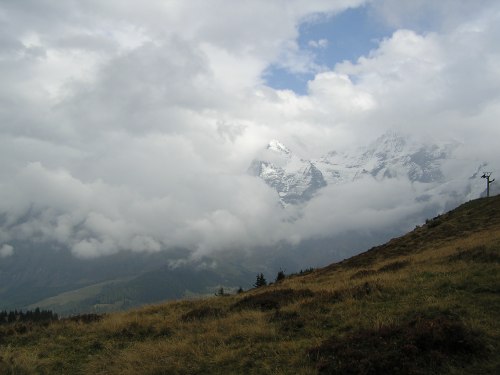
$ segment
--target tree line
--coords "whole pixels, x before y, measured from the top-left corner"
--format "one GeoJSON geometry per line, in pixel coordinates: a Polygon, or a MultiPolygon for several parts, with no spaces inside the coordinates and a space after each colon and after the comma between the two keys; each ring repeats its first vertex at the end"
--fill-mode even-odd
{"type": "Polygon", "coordinates": [[[6,311],[7,310],[0,311],[0,324],[5,324],[17,322],[48,322],[60,319],[59,318],[58,315],[50,310],[42,310],[39,308],[32,310],[28,310],[24,312],[22,310],[6,311]]]}

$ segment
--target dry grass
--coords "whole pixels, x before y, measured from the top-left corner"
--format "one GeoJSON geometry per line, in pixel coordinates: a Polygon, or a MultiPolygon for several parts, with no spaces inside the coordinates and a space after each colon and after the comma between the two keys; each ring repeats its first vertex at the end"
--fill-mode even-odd
{"type": "Polygon", "coordinates": [[[61,321],[45,326],[15,324],[0,326],[0,374],[239,374],[388,373],[500,374],[500,326],[498,313],[500,309],[500,198],[472,202],[421,227],[403,237],[351,259],[301,276],[288,277],[278,284],[227,297],[214,297],[202,300],[178,301],[105,316],[100,319],[78,319],[61,321]],[[425,347],[422,340],[434,344],[425,347]]]}

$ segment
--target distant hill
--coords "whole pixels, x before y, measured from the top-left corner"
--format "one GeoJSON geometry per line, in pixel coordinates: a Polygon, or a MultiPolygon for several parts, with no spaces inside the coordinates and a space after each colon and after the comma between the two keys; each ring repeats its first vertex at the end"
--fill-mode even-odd
{"type": "Polygon", "coordinates": [[[0,264],[0,310],[29,309],[38,307],[52,310],[62,315],[79,313],[116,311],[164,300],[181,298],[191,294],[212,294],[220,286],[235,289],[239,286],[252,285],[248,280],[252,273],[237,264],[227,262],[223,265],[212,265],[213,260],[207,259],[176,265],[175,261],[181,256],[186,257],[186,251],[182,249],[149,254],[129,252],[91,259],[80,259],[73,256],[68,249],[59,248],[51,244],[39,244],[15,243],[16,250],[12,256],[3,258],[0,264]]]}
{"type": "Polygon", "coordinates": [[[173,300],[191,296],[200,296],[213,295],[221,287],[231,290],[236,290],[239,285],[250,285],[247,280],[252,276],[248,271],[237,267],[221,269],[212,269],[208,267],[201,268],[196,265],[187,264],[175,268],[165,265],[132,277],[113,280],[95,284],[67,292],[62,293],[31,304],[29,308],[41,308],[54,310],[64,316],[83,313],[99,313],[123,310],[164,300],[173,300]]]}
{"type": "MultiPolygon", "coordinates": [[[[423,223],[410,233],[356,256],[323,268],[286,276],[284,280],[241,293],[194,300],[186,299],[108,315],[83,315],[50,323],[40,324],[28,322],[0,323],[0,373],[143,374],[486,374],[500,374],[500,196],[468,202],[454,210],[423,223]]],[[[276,275],[265,275],[270,282],[276,275]]]]}

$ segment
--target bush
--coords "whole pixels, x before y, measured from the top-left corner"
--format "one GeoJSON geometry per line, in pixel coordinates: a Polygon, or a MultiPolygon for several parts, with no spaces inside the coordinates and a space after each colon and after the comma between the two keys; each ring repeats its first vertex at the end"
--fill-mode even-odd
{"type": "Polygon", "coordinates": [[[353,274],[350,278],[351,280],[364,278],[375,274],[377,273],[377,271],[370,269],[362,269],[353,274]]]}
{"type": "Polygon", "coordinates": [[[280,290],[269,291],[248,296],[235,303],[232,307],[232,309],[259,309],[263,311],[268,310],[278,309],[282,306],[302,298],[311,297],[315,294],[311,290],[307,289],[300,290],[286,289],[278,289],[280,290]]]}
{"type": "Polygon", "coordinates": [[[223,310],[218,308],[206,307],[201,307],[192,310],[181,316],[181,321],[185,322],[215,318],[223,317],[225,315],[223,310]]]}
{"type": "Polygon", "coordinates": [[[89,313],[85,314],[81,314],[69,317],[67,320],[87,324],[95,322],[102,320],[103,316],[98,314],[92,313],[89,313]]]}
{"type": "Polygon", "coordinates": [[[277,323],[279,327],[280,332],[287,335],[299,333],[303,330],[305,326],[305,322],[300,316],[297,312],[293,311],[289,312],[284,312],[280,310],[276,310],[269,320],[272,323],[277,323]]]}
{"type": "Polygon", "coordinates": [[[484,246],[477,246],[472,248],[458,251],[457,253],[449,256],[448,259],[452,261],[462,261],[482,263],[500,263],[500,254],[498,253],[498,249],[491,248],[489,249],[484,246]]]}
{"type": "Polygon", "coordinates": [[[348,334],[344,337],[334,336],[326,340],[319,346],[311,349],[308,353],[310,359],[317,363],[318,373],[327,374],[335,373],[344,374],[423,374],[434,373],[447,363],[454,362],[465,362],[472,357],[482,355],[486,347],[480,339],[479,334],[468,329],[456,318],[441,314],[434,317],[426,317],[421,315],[405,324],[394,326],[385,326],[371,330],[362,330],[348,334]]]}
{"type": "Polygon", "coordinates": [[[405,267],[409,265],[411,263],[408,261],[396,261],[385,265],[380,268],[379,268],[378,272],[391,272],[396,271],[405,267]]]}

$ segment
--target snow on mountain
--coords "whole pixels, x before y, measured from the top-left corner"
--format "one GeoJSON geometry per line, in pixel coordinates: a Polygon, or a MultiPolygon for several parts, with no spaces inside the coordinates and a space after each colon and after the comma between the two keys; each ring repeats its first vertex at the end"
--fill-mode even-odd
{"type": "Polygon", "coordinates": [[[302,159],[291,153],[289,149],[276,140],[272,140],[267,147],[261,158],[254,160],[249,169],[251,174],[261,177],[266,183],[277,191],[283,205],[302,203],[312,198],[319,189],[327,185],[320,170],[310,161],[302,159]]]}
{"type": "Polygon", "coordinates": [[[295,155],[284,145],[276,140],[272,140],[262,154],[251,163],[250,173],[261,178],[270,186],[276,190],[283,205],[304,203],[311,199],[319,190],[327,185],[348,183],[364,177],[370,176],[378,181],[396,178],[409,180],[424,199],[429,195],[450,195],[461,197],[465,200],[479,197],[484,189],[482,182],[478,175],[488,164],[474,160],[457,159],[456,154],[461,145],[457,142],[434,142],[417,140],[392,131],[382,135],[368,146],[350,153],[340,153],[333,151],[316,160],[306,160],[295,155]]]}
{"type": "Polygon", "coordinates": [[[442,145],[421,143],[393,132],[388,132],[379,138],[367,147],[351,155],[331,153],[316,162],[319,168],[326,172],[328,182],[338,183],[350,181],[363,175],[369,174],[378,180],[388,178],[407,177],[410,181],[426,183],[435,182],[442,182],[444,178],[442,168],[443,163],[452,157],[453,151],[459,145],[455,143],[447,143],[442,145]]]}
{"type": "Polygon", "coordinates": [[[271,140],[267,147],[268,150],[272,150],[272,151],[286,155],[289,155],[290,153],[289,149],[277,140],[271,140]]]}

